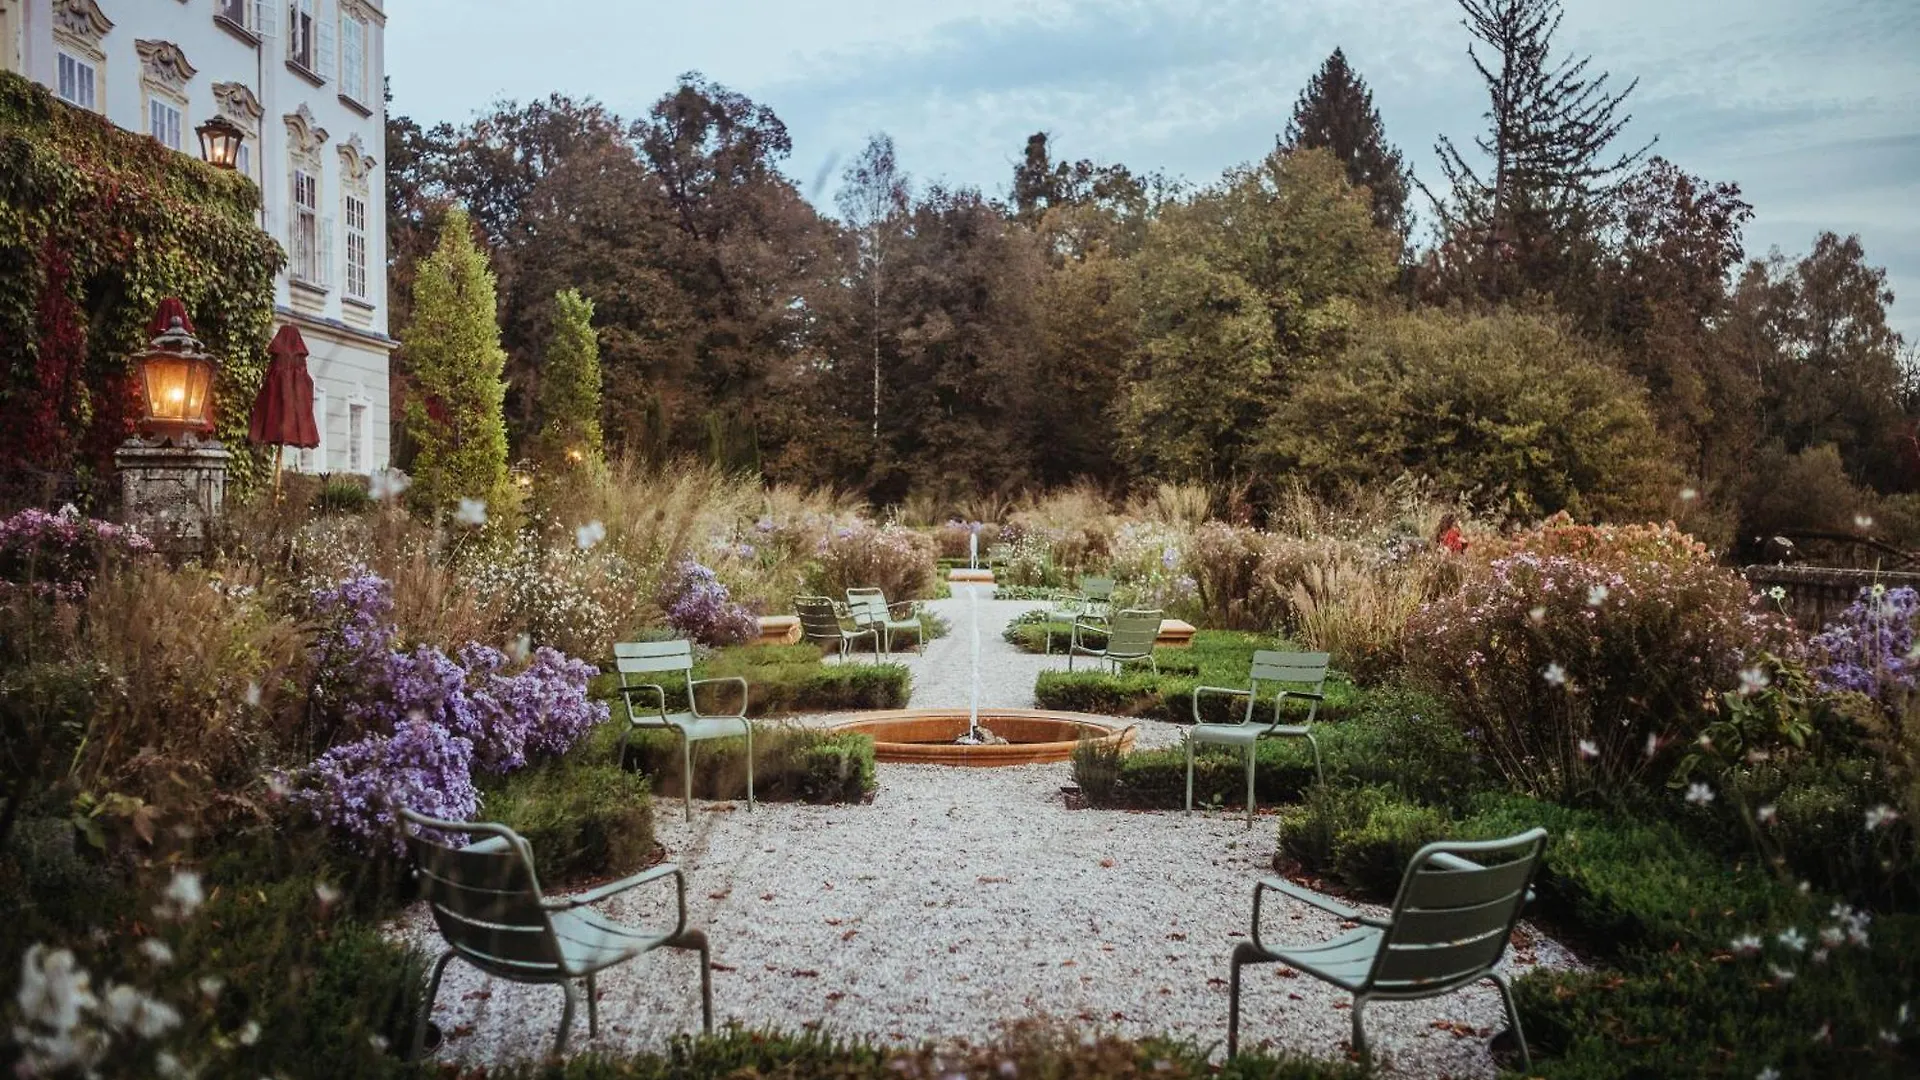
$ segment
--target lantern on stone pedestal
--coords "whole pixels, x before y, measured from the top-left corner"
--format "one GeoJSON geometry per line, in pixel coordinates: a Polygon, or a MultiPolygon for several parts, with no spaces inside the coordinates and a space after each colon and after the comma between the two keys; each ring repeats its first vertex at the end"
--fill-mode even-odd
{"type": "Polygon", "coordinates": [[[181,554],[198,554],[204,546],[207,526],[222,510],[229,453],[211,437],[214,427],[214,381],[218,363],[194,334],[183,304],[177,297],[164,299],[149,327],[151,342],[132,358],[140,408],[135,434],[116,451],[115,460],[121,475],[123,517],[165,549],[181,554]]]}

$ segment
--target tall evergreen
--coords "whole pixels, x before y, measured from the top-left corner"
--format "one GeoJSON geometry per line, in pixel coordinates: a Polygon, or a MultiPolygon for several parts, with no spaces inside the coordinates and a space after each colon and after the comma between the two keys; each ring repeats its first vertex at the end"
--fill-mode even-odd
{"type": "Polygon", "coordinates": [[[1399,151],[1387,143],[1381,119],[1365,82],[1350,68],[1342,50],[1336,48],[1302,92],[1280,143],[1284,149],[1323,148],[1333,153],[1346,167],[1348,182],[1370,188],[1375,223],[1406,236],[1410,223],[1407,211],[1409,176],[1399,151]]]}
{"type": "Polygon", "coordinates": [[[597,338],[592,323],[594,304],[571,287],[556,293],[553,332],[541,376],[539,401],[542,420],[540,439],[541,457],[555,467],[577,466],[595,470],[603,460],[603,438],[601,418],[601,376],[597,338]]]}
{"type": "Polygon", "coordinates": [[[450,508],[464,497],[499,504],[509,495],[507,480],[507,442],[503,417],[505,353],[500,343],[494,276],[472,236],[470,219],[463,207],[448,210],[435,251],[419,264],[415,279],[412,317],[399,338],[415,391],[406,405],[406,432],[418,449],[414,465],[413,495],[423,505],[436,510],[450,508]]]}

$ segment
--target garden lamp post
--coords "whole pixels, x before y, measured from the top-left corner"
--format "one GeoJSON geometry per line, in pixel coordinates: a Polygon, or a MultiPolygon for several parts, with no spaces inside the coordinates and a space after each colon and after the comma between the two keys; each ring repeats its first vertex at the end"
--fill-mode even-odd
{"type": "Polygon", "coordinates": [[[200,141],[203,159],[218,169],[232,171],[238,168],[239,151],[245,134],[237,125],[223,117],[215,115],[194,129],[200,141]]]}
{"type": "Polygon", "coordinates": [[[118,448],[114,457],[122,478],[122,509],[125,520],[150,535],[161,548],[179,554],[197,554],[204,548],[207,526],[222,509],[229,454],[214,438],[214,380],[218,363],[194,334],[183,304],[176,297],[163,300],[149,328],[150,344],[132,357],[139,412],[135,422],[136,434],[118,448]]]}

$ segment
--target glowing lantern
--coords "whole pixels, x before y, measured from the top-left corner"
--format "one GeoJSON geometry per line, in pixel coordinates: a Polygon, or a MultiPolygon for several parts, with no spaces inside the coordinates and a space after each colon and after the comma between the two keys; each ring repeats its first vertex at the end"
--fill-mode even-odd
{"type": "Polygon", "coordinates": [[[142,434],[159,439],[210,432],[214,429],[212,391],[216,362],[193,333],[183,305],[176,297],[163,300],[150,331],[159,328],[146,350],[133,357],[142,395],[143,414],[136,423],[142,434]]]}
{"type": "Polygon", "coordinates": [[[195,129],[201,145],[203,159],[217,168],[230,171],[237,169],[239,153],[244,134],[238,126],[223,117],[213,116],[195,129]]]}

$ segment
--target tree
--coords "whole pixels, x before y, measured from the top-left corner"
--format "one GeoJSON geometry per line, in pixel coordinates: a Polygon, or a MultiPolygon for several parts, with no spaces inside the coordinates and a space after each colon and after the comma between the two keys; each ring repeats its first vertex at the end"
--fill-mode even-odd
{"type": "Polygon", "coordinates": [[[415,280],[413,315],[400,338],[416,391],[406,405],[406,431],[417,448],[412,491],[420,504],[438,511],[468,497],[503,506],[507,495],[507,443],[503,415],[505,354],[499,342],[494,277],[472,236],[470,219],[462,207],[447,211],[436,250],[420,263],[415,280]]]}
{"type": "Polygon", "coordinates": [[[1621,111],[1638,80],[1615,93],[1607,88],[1607,73],[1589,74],[1590,58],[1554,59],[1550,43],[1561,22],[1560,0],[1458,0],[1469,32],[1493,54],[1485,58],[1470,44],[1468,54],[1489,93],[1488,130],[1475,138],[1475,147],[1488,159],[1489,173],[1476,169],[1449,137],[1442,136],[1434,148],[1451,189],[1449,200],[1432,199],[1441,219],[1443,245],[1455,248],[1441,259],[1462,270],[1473,291],[1492,301],[1532,289],[1571,301],[1590,280],[1604,208],[1617,178],[1639,160],[1647,148],[1618,155],[1609,149],[1631,117],[1621,111]]]}
{"type": "Polygon", "coordinates": [[[571,464],[596,471],[603,462],[603,440],[601,418],[601,377],[597,339],[592,324],[594,305],[575,289],[564,289],[555,295],[554,333],[547,351],[540,389],[541,434],[541,457],[550,465],[564,468],[571,464]]]}
{"type": "Polygon", "coordinates": [[[892,138],[882,132],[871,137],[861,156],[846,169],[836,201],[857,242],[861,289],[869,300],[872,390],[870,440],[879,443],[882,381],[883,298],[888,257],[910,206],[909,179],[898,167],[892,138]]]}
{"type": "Polygon", "coordinates": [[[1910,384],[1901,363],[1902,337],[1888,326],[1885,313],[1894,299],[1883,268],[1868,265],[1859,237],[1821,233],[1811,253],[1792,264],[1778,252],[1749,264],[1735,291],[1723,333],[1758,384],[1762,438],[1778,441],[1789,454],[1831,443],[1855,481],[1886,491],[1901,486],[1906,471],[1898,443],[1911,419],[1901,412],[1910,384]]]}
{"type": "Polygon", "coordinates": [[[1279,146],[1286,150],[1321,148],[1329,151],[1344,164],[1349,184],[1370,190],[1375,225],[1406,238],[1411,229],[1407,205],[1410,178],[1399,151],[1387,143],[1381,120],[1366,83],[1350,68],[1342,51],[1336,47],[1300,95],[1279,146]]]}
{"type": "Polygon", "coordinates": [[[1489,316],[1421,310],[1370,318],[1340,355],[1302,375],[1263,433],[1262,458],[1266,468],[1301,477],[1323,492],[1375,487],[1407,474],[1426,478],[1444,492],[1498,498],[1509,515],[1531,520],[1563,509],[1584,520],[1634,520],[1669,509],[1679,485],[1645,402],[1645,390],[1557,319],[1506,311],[1489,316]]]}

